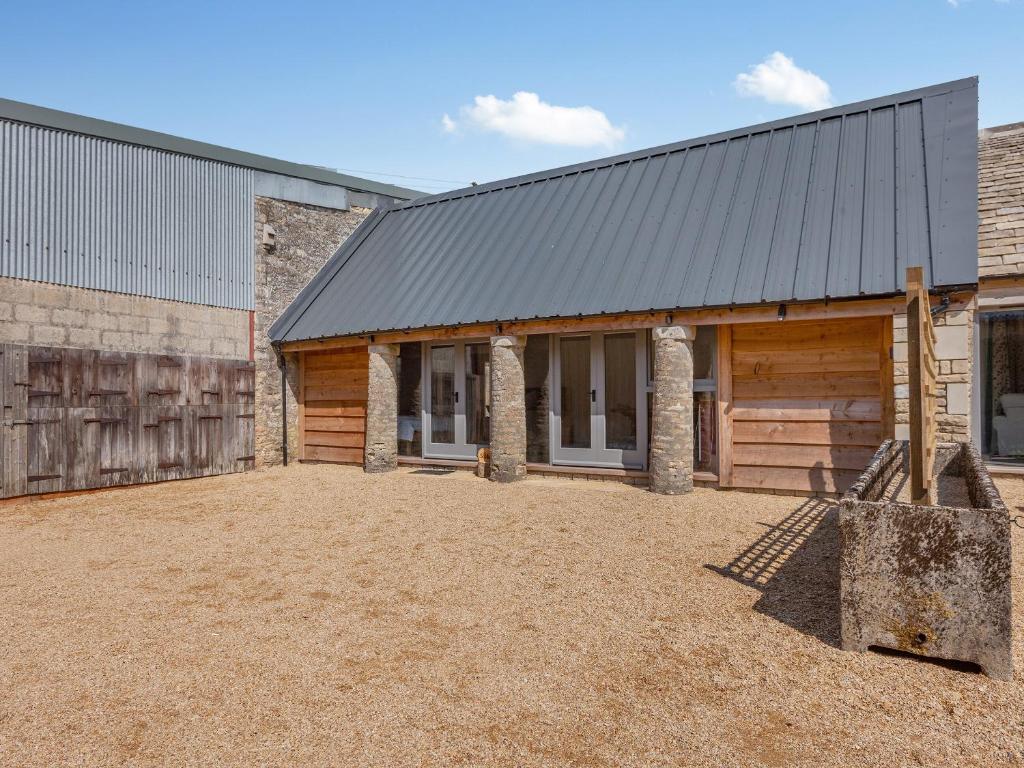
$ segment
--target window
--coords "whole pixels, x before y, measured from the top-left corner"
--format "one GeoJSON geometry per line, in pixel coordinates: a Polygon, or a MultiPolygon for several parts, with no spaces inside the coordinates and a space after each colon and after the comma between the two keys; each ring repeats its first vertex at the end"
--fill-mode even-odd
{"type": "MultiPolygon", "coordinates": [[[[717,361],[717,326],[698,326],[693,346],[693,373],[694,469],[698,471],[717,472],[717,361]]],[[[648,336],[648,420],[653,409],[654,344],[652,336],[648,336]]]]}
{"type": "Polygon", "coordinates": [[[398,455],[420,457],[422,448],[421,391],[422,365],[422,347],[420,343],[402,343],[400,347],[398,365],[398,455]]]}

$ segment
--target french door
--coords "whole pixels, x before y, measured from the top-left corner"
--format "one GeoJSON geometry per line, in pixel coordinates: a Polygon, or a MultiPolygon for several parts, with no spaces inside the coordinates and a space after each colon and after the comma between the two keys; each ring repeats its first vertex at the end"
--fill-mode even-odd
{"type": "Polygon", "coordinates": [[[550,426],[552,463],[587,466],[643,469],[646,465],[647,428],[646,367],[646,350],[643,330],[555,336],[552,346],[552,405],[550,426]]]}
{"type": "Polygon", "coordinates": [[[423,457],[476,460],[478,448],[489,445],[490,384],[490,345],[488,341],[450,341],[424,344],[423,365],[423,457]]]}

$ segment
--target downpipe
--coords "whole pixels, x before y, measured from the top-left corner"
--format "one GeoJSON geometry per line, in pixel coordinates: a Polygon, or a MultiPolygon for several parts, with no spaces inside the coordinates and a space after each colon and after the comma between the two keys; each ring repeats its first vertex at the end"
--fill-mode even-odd
{"type": "Polygon", "coordinates": [[[288,466],[288,433],[287,410],[287,362],[286,358],[278,344],[273,344],[274,350],[277,357],[278,365],[280,372],[281,410],[282,443],[281,444],[283,466],[288,466]]]}

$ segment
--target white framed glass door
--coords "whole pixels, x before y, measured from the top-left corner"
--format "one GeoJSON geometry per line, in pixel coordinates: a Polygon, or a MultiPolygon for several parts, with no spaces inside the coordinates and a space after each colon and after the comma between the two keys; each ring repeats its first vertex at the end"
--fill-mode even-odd
{"type": "Polygon", "coordinates": [[[423,399],[422,412],[424,457],[475,460],[479,448],[489,444],[490,381],[490,346],[488,341],[424,342],[423,365],[423,399]]]}
{"type": "Polygon", "coordinates": [[[552,401],[550,430],[552,464],[641,469],[646,466],[647,441],[646,360],[645,338],[642,330],[555,336],[551,349],[552,401]]]}

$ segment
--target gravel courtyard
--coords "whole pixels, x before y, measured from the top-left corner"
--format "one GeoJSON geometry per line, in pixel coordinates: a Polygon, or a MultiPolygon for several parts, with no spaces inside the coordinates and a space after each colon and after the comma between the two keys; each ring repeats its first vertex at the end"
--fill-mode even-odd
{"type": "MultiPolygon", "coordinates": [[[[0,765],[574,765],[859,766],[1024,764],[1024,627],[1022,623],[1024,532],[1015,534],[1016,682],[1007,684],[946,666],[877,654],[847,654],[838,649],[835,507],[830,502],[709,490],[671,499],[613,483],[532,479],[509,488],[468,475],[406,471],[366,476],[357,468],[307,465],[0,507],[0,765]]],[[[1024,481],[999,483],[1010,508],[1024,506],[1024,481]]]]}

